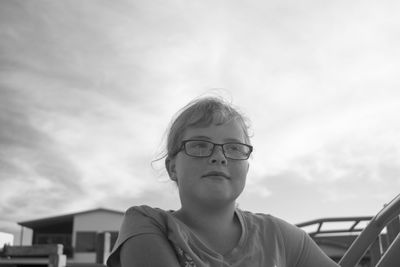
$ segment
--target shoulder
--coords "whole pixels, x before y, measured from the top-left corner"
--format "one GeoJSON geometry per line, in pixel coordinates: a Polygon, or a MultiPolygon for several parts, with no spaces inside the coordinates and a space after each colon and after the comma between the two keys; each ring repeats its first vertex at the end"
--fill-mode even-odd
{"type": "Polygon", "coordinates": [[[120,229],[118,237],[116,244],[119,245],[126,241],[129,238],[140,235],[145,234],[151,234],[166,235],[167,232],[166,213],[164,210],[147,206],[133,206],[126,210],[120,229]]]}
{"type": "Polygon", "coordinates": [[[256,232],[261,235],[268,240],[274,239],[278,241],[281,246],[286,248],[294,246],[301,246],[305,239],[307,235],[303,230],[292,224],[282,219],[269,214],[255,213],[250,212],[246,211],[239,211],[242,215],[247,228],[251,231],[256,232]]]}
{"type": "Polygon", "coordinates": [[[119,260],[113,260],[117,263],[111,266],[164,266],[178,266],[179,264],[173,248],[166,238],[162,236],[153,234],[147,234],[128,239],[121,247],[119,254],[119,260]]]}
{"type": "Polygon", "coordinates": [[[139,215],[141,214],[147,216],[157,215],[161,214],[166,213],[166,211],[162,209],[145,205],[141,205],[139,206],[132,206],[125,211],[125,215],[139,215]]]}
{"type": "Polygon", "coordinates": [[[168,240],[168,212],[158,208],[154,208],[147,206],[133,206],[126,210],[118,236],[113,248],[107,261],[107,265],[119,267],[124,263],[125,266],[176,266],[176,257],[168,240]]]}
{"type": "Polygon", "coordinates": [[[274,251],[271,257],[277,257],[279,258],[278,262],[285,262],[289,264],[289,266],[295,266],[293,263],[297,262],[302,256],[306,240],[307,240],[307,234],[299,228],[282,219],[269,214],[253,213],[244,211],[242,214],[247,225],[251,239],[255,239],[260,237],[261,246],[268,246],[270,250],[274,251]]]}
{"type": "Polygon", "coordinates": [[[157,229],[162,232],[166,233],[166,227],[168,216],[167,212],[161,209],[151,207],[144,205],[141,206],[133,206],[126,210],[122,223],[120,233],[125,231],[129,232],[133,230],[140,230],[145,232],[151,229],[157,229]]]}
{"type": "MultiPolygon", "coordinates": [[[[119,262],[119,255],[119,251],[123,244],[129,239],[134,238],[141,241],[144,239],[143,235],[148,236],[145,238],[156,239],[158,235],[162,239],[166,239],[167,229],[166,220],[167,212],[163,210],[158,208],[153,208],[148,206],[142,205],[144,206],[133,206],[126,210],[120,229],[116,242],[109,258],[109,262],[119,262]]],[[[117,264],[113,264],[113,266],[119,266],[119,263],[117,264]]]]}
{"type": "Polygon", "coordinates": [[[258,226],[264,228],[268,228],[284,232],[298,231],[302,231],[302,230],[295,226],[282,219],[269,214],[259,213],[255,213],[247,211],[238,210],[238,212],[243,218],[246,222],[246,223],[254,226],[258,226]]]}
{"type": "Polygon", "coordinates": [[[271,256],[280,258],[279,262],[285,262],[287,266],[306,266],[310,267],[329,266],[339,266],[326,256],[305,231],[294,225],[280,218],[267,214],[255,213],[239,210],[238,214],[243,217],[243,220],[247,226],[251,241],[255,240],[261,236],[262,238],[262,245],[269,247],[268,251],[272,251],[274,252],[271,256]]]}

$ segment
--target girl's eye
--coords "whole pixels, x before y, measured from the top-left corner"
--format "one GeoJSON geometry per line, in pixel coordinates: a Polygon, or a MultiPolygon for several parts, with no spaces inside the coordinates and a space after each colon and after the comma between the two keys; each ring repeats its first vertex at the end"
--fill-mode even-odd
{"type": "Polygon", "coordinates": [[[202,143],[196,143],[191,146],[193,147],[202,147],[206,146],[202,143]]]}
{"type": "Polygon", "coordinates": [[[209,146],[209,144],[205,142],[191,142],[190,145],[191,148],[198,148],[202,149],[203,148],[208,148],[209,146]]]}
{"type": "Polygon", "coordinates": [[[203,143],[199,143],[198,145],[197,143],[197,147],[203,148],[208,147],[207,144],[203,143]]]}
{"type": "Polygon", "coordinates": [[[236,151],[241,150],[239,145],[232,144],[228,146],[227,145],[227,150],[234,151],[236,151]]]}

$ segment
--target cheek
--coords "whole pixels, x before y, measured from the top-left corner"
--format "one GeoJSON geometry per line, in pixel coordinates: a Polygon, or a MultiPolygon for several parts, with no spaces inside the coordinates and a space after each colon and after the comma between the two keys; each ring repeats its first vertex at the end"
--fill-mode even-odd
{"type": "Polygon", "coordinates": [[[192,159],[190,159],[182,157],[177,162],[176,168],[178,180],[179,178],[181,181],[186,180],[191,180],[192,177],[196,177],[201,174],[204,170],[204,166],[198,162],[199,160],[195,161],[192,159]]]}
{"type": "Polygon", "coordinates": [[[246,180],[248,171],[248,164],[243,164],[241,163],[230,169],[230,172],[233,178],[233,182],[235,185],[235,186],[240,192],[237,193],[241,193],[244,189],[246,184],[246,180]]]}
{"type": "Polygon", "coordinates": [[[232,167],[235,169],[231,170],[239,176],[243,178],[245,178],[247,175],[249,169],[249,165],[247,161],[245,162],[238,162],[238,164],[232,167]]]}

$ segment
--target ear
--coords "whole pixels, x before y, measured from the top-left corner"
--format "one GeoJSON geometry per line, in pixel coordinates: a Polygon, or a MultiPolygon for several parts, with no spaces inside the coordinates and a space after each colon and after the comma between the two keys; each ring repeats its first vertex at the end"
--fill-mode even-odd
{"type": "Polygon", "coordinates": [[[165,160],[165,166],[169,176],[171,180],[176,181],[177,181],[176,171],[175,166],[175,159],[173,158],[167,157],[165,160]]]}

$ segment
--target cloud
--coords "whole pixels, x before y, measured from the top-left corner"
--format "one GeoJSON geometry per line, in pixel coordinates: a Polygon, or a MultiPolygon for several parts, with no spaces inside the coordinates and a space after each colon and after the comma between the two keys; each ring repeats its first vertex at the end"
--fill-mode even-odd
{"type": "MultiPolygon", "coordinates": [[[[183,3],[176,1],[166,3],[98,2],[40,2],[10,1],[1,3],[0,14],[0,126],[0,189],[2,198],[0,208],[4,221],[12,218],[18,220],[62,212],[108,204],[117,208],[142,203],[165,207],[178,205],[178,200],[159,179],[150,164],[159,148],[162,136],[172,115],[189,101],[210,88],[228,88],[234,103],[242,107],[252,120],[254,128],[253,142],[255,149],[243,204],[251,210],[271,210],[289,216],[295,212],[292,199],[301,199],[300,205],[309,205],[323,214],[328,213],[317,205],[321,203],[333,209],[335,203],[343,204],[345,199],[364,206],[356,199],[371,195],[382,200],[395,189],[383,180],[397,186],[400,125],[397,116],[400,96],[398,92],[398,39],[395,34],[398,24],[395,1],[384,4],[364,4],[341,1],[321,6],[311,1],[288,5],[278,1],[265,3],[257,1],[242,3],[229,1],[219,4],[213,2],[183,3]]],[[[315,215],[304,210],[303,217],[315,215]]]]}
{"type": "Polygon", "coordinates": [[[392,139],[399,135],[392,136],[388,135],[377,136],[374,141],[361,139],[354,135],[338,141],[327,144],[317,151],[312,151],[302,156],[295,157],[291,160],[287,161],[285,166],[278,171],[269,172],[268,167],[258,172],[253,172],[249,179],[246,191],[241,198],[241,202],[244,206],[262,212],[269,212],[289,219],[295,222],[303,221],[318,217],[349,216],[358,216],[373,215],[377,212],[388,202],[397,195],[400,187],[400,165],[398,160],[400,152],[398,143],[392,139]],[[264,172],[264,176],[256,176],[264,172]]]}
{"type": "Polygon", "coordinates": [[[29,115],[30,108],[24,100],[27,101],[21,95],[3,87],[0,96],[0,126],[0,166],[1,170],[0,175],[1,193],[2,197],[1,214],[10,218],[17,218],[25,212],[17,207],[27,207],[34,212],[40,210],[47,210],[50,206],[57,207],[62,206],[66,198],[70,198],[75,196],[81,192],[79,184],[80,176],[79,172],[48,133],[41,131],[37,126],[33,124],[29,115]],[[43,199],[43,195],[53,199],[54,200],[43,199]]]}
{"type": "MultiPolygon", "coordinates": [[[[400,134],[398,117],[398,96],[396,92],[386,95],[378,93],[361,96],[357,93],[348,93],[342,102],[340,93],[334,97],[315,96],[316,103],[304,109],[300,109],[301,103],[294,103],[287,111],[280,114],[272,113],[272,118],[266,116],[266,123],[256,130],[253,142],[255,152],[251,160],[248,184],[249,191],[241,198],[242,206],[249,207],[261,212],[268,212],[285,217],[295,222],[303,221],[318,217],[372,215],[398,193],[400,168],[398,160],[400,152],[400,144],[397,138],[400,134]],[[290,206],[296,206],[297,210],[290,206]]],[[[290,106],[290,101],[281,104],[290,106]]]]}

